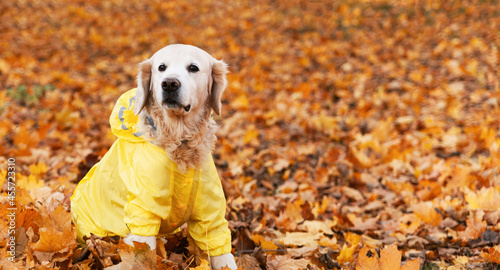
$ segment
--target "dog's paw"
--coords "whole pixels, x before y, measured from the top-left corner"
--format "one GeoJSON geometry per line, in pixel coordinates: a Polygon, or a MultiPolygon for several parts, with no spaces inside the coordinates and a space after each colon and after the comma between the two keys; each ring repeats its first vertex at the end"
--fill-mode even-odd
{"type": "Polygon", "coordinates": [[[212,269],[221,269],[227,266],[231,269],[236,270],[237,268],[234,257],[231,253],[226,253],[228,254],[222,254],[224,255],[210,257],[211,261],[211,265],[212,269]]]}
{"type": "Polygon", "coordinates": [[[130,234],[122,240],[128,245],[133,246],[134,246],[134,241],[136,242],[145,243],[149,245],[151,249],[152,250],[156,249],[156,237],[154,236],[143,236],[131,234],[130,234]]]}

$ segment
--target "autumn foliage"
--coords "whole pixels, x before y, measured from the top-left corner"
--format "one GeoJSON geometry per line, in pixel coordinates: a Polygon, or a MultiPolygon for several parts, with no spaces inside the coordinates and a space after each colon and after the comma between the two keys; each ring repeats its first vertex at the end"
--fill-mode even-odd
{"type": "Polygon", "coordinates": [[[134,250],[118,239],[90,237],[86,246],[77,245],[68,202],[77,182],[103,156],[115,139],[109,130],[108,117],[118,96],[134,87],[138,64],[163,46],[174,43],[194,44],[230,64],[229,86],[225,94],[214,156],[228,199],[227,217],[233,237],[233,252],[241,269],[500,269],[500,8],[496,0],[433,1],[429,0],[321,1],[224,1],[52,0],[44,1],[0,1],[0,181],[2,188],[0,215],[0,269],[105,269],[208,269],[208,257],[195,247],[184,230],[151,252],[141,244],[134,250]],[[16,261],[11,262],[7,251],[9,215],[7,159],[16,158],[16,261]]]}

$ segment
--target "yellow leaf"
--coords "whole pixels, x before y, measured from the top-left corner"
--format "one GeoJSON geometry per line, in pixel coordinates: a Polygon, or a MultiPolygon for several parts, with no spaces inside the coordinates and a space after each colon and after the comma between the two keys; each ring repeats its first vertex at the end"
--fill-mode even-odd
{"type": "Polygon", "coordinates": [[[432,202],[428,201],[426,202],[422,202],[414,205],[412,208],[415,214],[419,219],[428,224],[430,224],[434,226],[438,225],[442,220],[442,216],[436,211],[434,206],[433,206],[432,202]]]}
{"type": "Polygon", "coordinates": [[[456,256],[453,260],[456,266],[457,265],[463,265],[465,266],[469,261],[467,257],[465,256],[456,256]]]}
{"type": "Polygon", "coordinates": [[[374,161],[371,160],[369,156],[367,156],[363,150],[357,149],[359,148],[352,146],[354,147],[350,147],[350,160],[351,160],[357,165],[362,167],[363,168],[368,168],[373,166],[374,165],[374,161]]]}
{"type": "Polygon", "coordinates": [[[29,166],[30,173],[36,176],[41,176],[45,174],[48,170],[48,168],[46,164],[44,162],[40,161],[36,164],[33,164],[29,166]]]}
{"type": "Polygon", "coordinates": [[[254,234],[253,236],[252,234],[252,239],[256,245],[260,245],[262,248],[263,249],[270,250],[274,250],[278,249],[278,246],[271,241],[267,241],[264,236],[254,234]]]}
{"type": "Polygon", "coordinates": [[[246,144],[251,142],[259,136],[259,131],[256,129],[251,129],[247,131],[244,136],[243,141],[246,144]]]}
{"type": "Polygon", "coordinates": [[[44,186],[44,181],[42,180],[36,179],[38,178],[33,175],[29,175],[28,177],[18,174],[16,177],[18,187],[23,188],[31,192],[36,190],[44,186]]]}
{"type": "Polygon", "coordinates": [[[402,233],[409,234],[413,234],[419,228],[421,224],[418,218],[417,218],[416,214],[404,214],[399,220],[400,224],[399,228],[402,233]]]}
{"type": "Polygon", "coordinates": [[[337,258],[337,260],[339,264],[343,264],[348,262],[352,262],[354,260],[353,255],[357,247],[357,245],[352,245],[348,247],[345,243],[341,250],[339,255],[337,258]]]}
{"type": "Polygon", "coordinates": [[[496,186],[497,187],[488,187],[490,188],[483,187],[480,191],[474,192],[469,189],[465,189],[465,199],[469,205],[469,209],[480,209],[485,210],[500,211],[500,187],[496,186]]]}
{"type": "Polygon", "coordinates": [[[7,177],[7,170],[2,169],[1,171],[0,169],[0,186],[3,186],[4,183],[7,178],[6,175],[7,177]]]}
{"type": "Polygon", "coordinates": [[[238,109],[247,109],[249,104],[247,96],[244,94],[243,94],[239,96],[230,104],[234,107],[238,109]]]}
{"type": "Polygon", "coordinates": [[[283,239],[283,244],[288,247],[295,246],[307,246],[314,247],[318,246],[318,242],[317,242],[322,234],[314,234],[303,232],[286,232],[285,236],[283,239]]]}
{"type": "Polygon", "coordinates": [[[362,236],[355,233],[349,232],[348,232],[344,234],[344,237],[347,243],[348,243],[352,246],[356,246],[362,242],[362,236]]]}
{"type": "Polygon", "coordinates": [[[194,268],[188,268],[191,270],[211,270],[211,266],[210,268],[208,261],[204,260],[206,259],[201,259],[201,261],[200,265],[194,268]]]}

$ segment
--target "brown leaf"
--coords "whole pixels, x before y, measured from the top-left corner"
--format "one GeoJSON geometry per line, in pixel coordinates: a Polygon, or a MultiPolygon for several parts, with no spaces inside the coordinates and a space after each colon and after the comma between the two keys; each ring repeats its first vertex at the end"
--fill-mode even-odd
{"type": "Polygon", "coordinates": [[[150,249],[149,245],[145,243],[134,242],[134,248],[126,244],[121,240],[117,246],[122,262],[105,269],[115,270],[122,269],[128,270],[151,269],[156,269],[156,252],[150,249]]]}
{"type": "Polygon", "coordinates": [[[260,265],[257,259],[249,255],[248,255],[244,254],[246,255],[241,256],[236,259],[236,263],[238,267],[238,268],[245,269],[257,269],[255,270],[261,269],[260,265]]]}
{"type": "Polygon", "coordinates": [[[293,259],[287,256],[275,256],[271,258],[268,258],[267,267],[268,270],[292,270],[308,268],[306,267],[309,265],[310,261],[306,259],[293,259]]]}

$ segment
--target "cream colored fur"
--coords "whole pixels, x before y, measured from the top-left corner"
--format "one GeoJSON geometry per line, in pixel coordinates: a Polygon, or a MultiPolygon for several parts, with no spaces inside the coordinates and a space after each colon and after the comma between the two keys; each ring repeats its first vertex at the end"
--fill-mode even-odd
{"type": "Polygon", "coordinates": [[[199,113],[191,117],[169,115],[169,112],[158,106],[151,105],[149,114],[153,120],[156,126],[156,131],[148,122],[146,112],[141,112],[140,117],[139,128],[144,134],[145,138],[151,139],[154,144],[159,146],[165,150],[167,154],[177,165],[180,171],[185,171],[189,168],[198,168],[209,156],[213,150],[215,145],[216,137],[215,133],[218,127],[214,120],[210,119],[210,108],[206,106],[200,109],[199,113]]]}
{"type": "Polygon", "coordinates": [[[211,118],[212,108],[216,114],[221,115],[221,96],[227,84],[226,76],[227,66],[223,61],[215,59],[205,52],[195,47],[187,45],[170,45],[157,52],[149,59],[140,64],[138,79],[138,84],[135,101],[135,112],[139,117],[139,130],[144,133],[145,138],[164,149],[169,157],[175,162],[181,171],[185,171],[189,168],[199,168],[213,151],[216,139],[215,133],[218,125],[211,118]],[[161,83],[166,77],[179,79],[181,86],[179,90],[179,103],[183,106],[190,105],[190,110],[186,111],[181,107],[170,107],[162,103],[162,93],[161,83]],[[201,71],[194,73],[186,71],[185,67],[195,62],[201,71]],[[168,63],[169,69],[163,72],[158,71],[158,65],[168,63]],[[148,116],[154,121],[155,129],[150,123],[148,116]]]}

